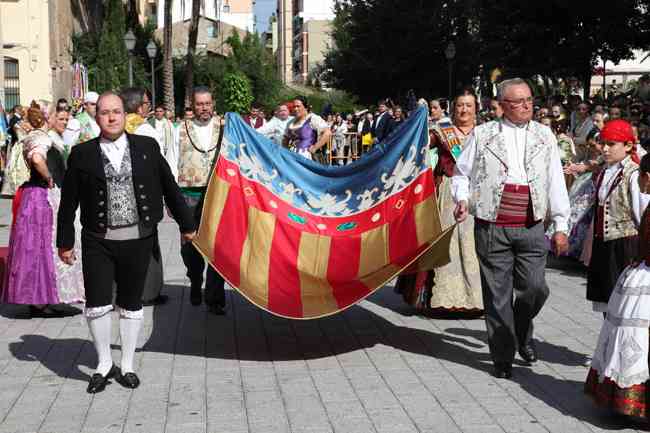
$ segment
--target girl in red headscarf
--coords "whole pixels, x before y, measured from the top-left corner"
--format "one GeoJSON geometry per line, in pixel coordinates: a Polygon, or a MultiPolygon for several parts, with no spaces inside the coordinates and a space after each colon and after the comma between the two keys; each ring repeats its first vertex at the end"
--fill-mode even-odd
{"type": "Polygon", "coordinates": [[[607,303],[618,278],[622,271],[636,256],[638,249],[638,227],[649,196],[641,193],[638,181],[639,173],[638,157],[634,146],[635,140],[631,124],[621,119],[607,122],[600,135],[603,148],[602,155],[607,167],[599,174],[596,183],[596,209],[593,227],[593,243],[587,278],[587,299],[593,302],[594,311],[607,313],[607,303]]]}
{"type": "MultiPolygon", "coordinates": [[[[597,346],[585,386],[585,392],[592,397],[597,404],[618,413],[648,420],[649,414],[648,392],[650,384],[649,363],[650,315],[650,211],[647,207],[643,214],[639,232],[640,242],[639,253],[632,264],[623,271],[614,288],[607,306],[607,318],[602,326],[597,346]]],[[[645,194],[650,193],[650,155],[645,155],[641,162],[637,177],[640,192],[645,194]]]]}

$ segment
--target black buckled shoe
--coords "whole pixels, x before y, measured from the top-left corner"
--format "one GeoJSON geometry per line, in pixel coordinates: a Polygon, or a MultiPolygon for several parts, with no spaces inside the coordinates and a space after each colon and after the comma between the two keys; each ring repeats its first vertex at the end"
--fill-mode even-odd
{"type": "Polygon", "coordinates": [[[508,363],[495,363],[494,370],[494,376],[497,378],[504,379],[508,379],[512,377],[512,364],[508,363]]]}
{"type": "Polygon", "coordinates": [[[523,360],[530,365],[538,360],[536,350],[532,342],[528,344],[520,346],[518,352],[523,360]]]}
{"type": "Polygon", "coordinates": [[[129,372],[116,377],[116,381],[126,388],[132,389],[136,389],[140,385],[140,381],[137,375],[133,372],[129,372]]]}
{"type": "Polygon", "coordinates": [[[102,376],[101,374],[97,373],[93,374],[90,380],[87,388],[87,392],[93,394],[101,392],[104,390],[110,379],[120,375],[118,367],[114,363],[106,376],[102,376]]]}

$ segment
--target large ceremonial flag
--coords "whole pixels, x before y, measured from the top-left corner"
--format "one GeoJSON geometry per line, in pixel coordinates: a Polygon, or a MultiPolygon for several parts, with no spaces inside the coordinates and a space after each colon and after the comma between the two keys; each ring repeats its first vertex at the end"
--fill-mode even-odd
{"type": "Polygon", "coordinates": [[[380,288],[400,273],[429,269],[448,262],[448,245],[452,228],[442,232],[440,225],[428,152],[427,112],[422,107],[386,140],[354,163],[343,166],[325,166],[280,147],[254,131],[237,114],[227,113],[221,150],[208,187],[203,209],[203,217],[194,244],[226,281],[254,304],[276,315],[298,319],[312,319],[336,313],[354,304],[380,288]]]}

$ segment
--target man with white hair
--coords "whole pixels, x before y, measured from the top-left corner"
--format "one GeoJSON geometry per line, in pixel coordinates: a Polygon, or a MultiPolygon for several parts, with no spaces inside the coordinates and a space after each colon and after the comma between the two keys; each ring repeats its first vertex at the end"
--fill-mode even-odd
{"type": "Polygon", "coordinates": [[[74,118],[70,119],[63,134],[63,139],[65,144],[70,147],[83,142],[88,141],[99,136],[101,130],[95,120],[96,114],[96,106],[99,95],[95,92],[91,91],[86,94],[84,98],[83,111],[74,118]]]}
{"type": "Polygon", "coordinates": [[[278,145],[282,145],[282,141],[286,131],[288,123],[294,118],[289,115],[289,110],[287,106],[282,104],[276,108],[274,117],[256,130],[257,132],[265,136],[273,141],[278,145]]]}
{"type": "Polygon", "coordinates": [[[497,96],[504,113],[503,118],[494,120],[476,127],[465,143],[464,149],[457,161],[452,182],[453,197],[457,204],[455,212],[456,220],[462,223],[470,212],[475,218],[475,242],[479,264],[489,346],[495,369],[495,377],[508,379],[512,374],[512,366],[516,348],[526,363],[536,362],[537,356],[533,340],[533,319],[541,309],[549,293],[545,278],[547,248],[543,221],[548,214],[554,227],[552,242],[557,256],[568,250],[567,221],[571,210],[556,138],[548,127],[533,121],[533,97],[528,85],[523,79],[511,79],[500,83],[497,96]]]}

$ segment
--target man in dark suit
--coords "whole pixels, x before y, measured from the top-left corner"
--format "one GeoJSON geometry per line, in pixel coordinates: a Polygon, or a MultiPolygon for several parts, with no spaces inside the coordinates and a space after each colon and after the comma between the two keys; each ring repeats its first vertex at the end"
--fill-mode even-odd
{"type": "Polygon", "coordinates": [[[85,313],[99,361],[96,371],[92,376],[87,389],[89,393],[101,392],[112,377],[125,387],[136,388],[140,382],[133,369],[133,360],[143,317],[142,297],[147,271],[154,246],[158,222],[163,218],[163,196],[167,206],[178,223],[185,239],[191,240],[196,232],[193,217],[186,205],[169,167],[152,138],[125,133],[125,113],[123,100],[112,91],[101,95],[97,103],[97,121],[101,131],[100,137],[75,146],[70,154],[63,184],[61,201],[58,214],[57,243],[60,259],[69,264],[74,262],[75,229],[74,224],[76,210],[80,206],[82,227],[81,242],[86,304],[85,313]],[[120,315],[121,371],[113,363],[111,355],[111,316],[114,281],[117,287],[116,303],[120,315]]]}
{"type": "Polygon", "coordinates": [[[372,130],[372,134],[375,139],[375,144],[382,142],[389,135],[393,128],[393,120],[392,116],[388,112],[387,102],[383,100],[378,103],[378,109],[379,115],[375,119],[372,130]]]}

